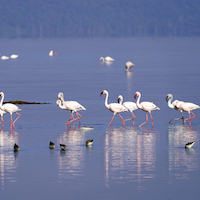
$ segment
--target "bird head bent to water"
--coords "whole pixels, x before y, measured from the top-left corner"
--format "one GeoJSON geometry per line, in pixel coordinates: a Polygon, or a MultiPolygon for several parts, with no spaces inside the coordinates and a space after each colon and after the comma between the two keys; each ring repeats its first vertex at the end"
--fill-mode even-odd
{"type": "Polygon", "coordinates": [[[50,141],[49,146],[50,149],[54,149],[55,148],[55,144],[54,143],[50,141]]]}
{"type": "Polygon", "coordinates": [[[86,142],[86,146],[88,146],[92,145],[93,141],[94,140],[87,140],[86,142]]]}
{"type": "Polygon", "coordinates": [[[19,146],[15,143],[14,147],[13,147],[15,152],[18,151],[19,151],[19,146]]]}
{"type": "Polygon", "coordinates": [[[66,145],[62,144],[60,144],[60,146],[61,150],[66,151],[66,145]]]}

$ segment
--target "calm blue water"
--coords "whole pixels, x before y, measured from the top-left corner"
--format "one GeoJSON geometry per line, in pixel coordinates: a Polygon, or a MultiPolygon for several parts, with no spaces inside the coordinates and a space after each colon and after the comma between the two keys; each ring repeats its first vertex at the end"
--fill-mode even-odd
{"type": "MultiPolygon", "coordinates": [[[[5,101],[16,100],[46,102],[50,104],[32,105],[18,105],[22,110],[14,131],[10,132],[10,114],[4,114],[5,123],[0,132],[0,193],[2,199],[57,199],[61,198],[74,199],[101,199],[105,200],[116,199],[152,199],[156,200],[165,199],[199,199],[200,169],[200,110],[195,110],[196,117],[190,127],[188,122],[183,126],[180,120],[168,123],[173,118],[180,117],[180,112],[168,108],[165,98],[168,93],[172,93],[175,99],[192,102],[200,105],[200,95],[199,91],[200,79],[199,57],[200,47],[200,38],[135,38],[131,39],[79,39],[57,40],[0,40],[0,55],[20,54],[18,59],[0,60],[0,91],[5,92],[5,101]],[[132,125],[132,121],[127,121],[123,128],[120,117],[116,115],[110,128],[108,126],[113,114],[104,107],[105,94],[100,98],[100,94],[105,88],[109,93],[109,102],[116,102],[119,94],[123,95],[125,101],[135,101],[134,95],[137,90],[142,94],[141,101],[153,101],[160,107],[161,111],[153,111],[154,124],[153,129],[150,121],[139,129],[140,124],[145,121],[145,113],[139,109],[134,112],[136,116],[135,126],[132,125]],[[65,100],[76,100],[85,107],[87,111],[79,111],[82,116],[81,126],[92,126],[94,131],[81,131],[77,121],[73,130],[73,126],[68,127],[64,126],[70,116],[70,112],[59,108],[55,103],[58,95],[61,90],[64,94],[65,100]],[[110,65],[99,62],[99,57],[109,55],[116,60],[110,65]],[[130,60],[135,64],[130,73],[126,73],[124,63],[130,60]],[[93,148],[87,148],[84,142],[89,139],[94,139],[93,148]],[[184,149],[185,144],[194,140],[196,141],[192,149],[184,149]],[[67,152],[60,151],[59,143],[67,144],[67,152]],[[12,152],[15,141],[20,147],[20,151],[16,153],[12,152]],[[52,49],[57,52],[59,56],[49,57],[48,52],[52,49]],[[50,150],[48,146],[50,140],[56,144],[55,150],[50,150]]],[[[122,113],[123,118],[131,118],[131,113],[122,113]]],[[[189,115],[184,113],[185,118],[189,115]]]]}

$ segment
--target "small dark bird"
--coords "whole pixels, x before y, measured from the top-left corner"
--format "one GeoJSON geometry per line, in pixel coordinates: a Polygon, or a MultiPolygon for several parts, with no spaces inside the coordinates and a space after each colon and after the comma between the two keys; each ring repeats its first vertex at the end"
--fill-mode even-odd
{"type": "Polygon", "coordinates": [[[86,146],[91,146],[93,142],[93,140],[87,140],[86,142],[86,146]]]}
{"type": "Polygon", "coordinates": [[[60,144],[60,146],[61,150],[66,151],[66,145],[62,144],[60,144]]]}
{"type": "Polygon", "coordinates": [[[19,151],[19,146],[15,143],[14,147],[13,147],[15,152],[18,151],[19,151]]]}
{"type": "Polygon", "coordinates": [[[55,148],[55,144],[54,143],[50,141],[49,146],[50,149],[54,149],[55,148]]]}
{"type": "Polygon", "coordinates": [[[195,141],[191,142],[190,142],[185,145],[185,148],[190,148],[194,145],[195,141]]]}

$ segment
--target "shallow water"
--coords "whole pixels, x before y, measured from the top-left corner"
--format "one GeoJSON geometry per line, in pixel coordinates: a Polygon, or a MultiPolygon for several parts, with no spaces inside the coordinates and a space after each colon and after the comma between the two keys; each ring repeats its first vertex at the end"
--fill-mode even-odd
{"type": "MultiPolygon", "coordinates": [[[[14,130],[10,131],[10,114],[4,114],[5,123],[0,132],[0,191],[2,199],[52,199],[65,197],[69,199],[189,199],[199,199],[200,169],[200,150],[199,146],[200,110],[195,110],[196,118],[192,120],[191,126],[187,123],[183,127],[181,119],[168,124],[172,118],[181,117],[180,112],[168,108],[165,98],[168,93],[172,93],[176,99],[200,104],[200,96],[198,89],[200,81],[199,77],[200,73],[199,64],[200,38],[134,38],[130,39],[79,39],[57,40],[0,40],[0,55],[20,54],[18,59],[0,60],[0,90],[5,93],[5,101],[15,100],[45,102],[50,104],[32,105],[18,105],[23,110],[14,130]],[[109,91],[109,102],[116,102],[119,94],[123,95],[125,101],[135,101],[134,95],[137,90],[142,93],[141,101],[151,101],[156,103],[161,110],[152,112],[154,122],[153,129],[150,121],[140,128],[140,124],[145,121],[145,113],[139,109],[135,111],[136,118],[134,127],[131,121],[127,121],[123,128],[120,117],[116,115],[110,127],[108,125],[112,117],[112,113],[104,107],[105,94],[100,97],[100,93],[105,89],[109,91]],[[81,126],[90,126],[95,130],[87,131],[81,130],[77,121],[74,126],[65,127],[70,115],[70,111],[61,110],[55,103],[60,90],[64,93],[65,100],[76,100],[85,107],[87,111],[81,111],[81,126]],[[109,55],[116,60],[110,65],[99,62],[99,57],[109,55]],[[124,63],[129,60],[136,64],[129,73],[126,73],[124,63]],[[184,149],[185,143],[196,141],[192,149],[184,149]],[[94,142],[91,148],[85,147],[85,141],[92,138],[94,142]],[[60,151],[59,143],[67,144],[67,152],[60,151]],[[59,56],[49,57],[48,52],[52,49],[57,52],[59,56]],[[54,150],[48,149],[49,141],[55,142],[56,146],[54,150]],[[20,151],[15,153],[13,151],[14,142],[20,146],[20,151]]],[[[131,113],[122,113],[122,116],[126,119],[131,117],[131,113]]],[[[189,115],[184,113],[185,118],[189,115]]]]}

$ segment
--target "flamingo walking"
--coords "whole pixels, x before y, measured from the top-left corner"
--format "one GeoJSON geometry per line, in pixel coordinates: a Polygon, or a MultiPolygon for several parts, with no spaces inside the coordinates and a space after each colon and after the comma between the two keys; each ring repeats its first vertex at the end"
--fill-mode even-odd
{"type": "MultiPolygon", "coordinates": [[[[168,94],[166,97],[166,101],[168,102],[168,107],[172,109],[179,110],[182,116],[183,117],[179,118],[171,119],[169,123],[170,123],[174,120],[177,120],[182,119],[184,124],[184,117],[182,111],[183,110],[181,110],[176,107],[175,106],[174,104],[176,100],[172,102],[173,96],[172,94],[168,94]]],[[[179,104],[184,103],[183,101],[179,101],[179,104]]]]}
{"type": "Polygon", "coordinates": [[[124,112],[129,110],[122,105],[118,103],[112,103],[108,104],[108,97],[109,95],[107,90],[103,90],[100,94],[101,97],[103,95],[101,94],[106,94],[105,103],[105,107],[109,110],[114,113],[112,118],[109,124],[107,125],[110,126],[110,124],[111,124],[113,120],[115,115],[118,114],[122,120],[123,125],[125,125],[124,121],[125,123],[125,121],[121,115],[120,116],[120,112],[124,112]]]}
{"type": "Polygon", "coordinates": [[[176,107],[178,108],[176,109],[184,110],[182,111],[188,112],[189,116],[190,117],[184,120],[184,125],[189,118],[190,122],[191,124],[191,119],[194,118],[196,118],[196,116],[192,111],[196,109],[199,109],[200,107],[199,105],[189,102],[185,102],[180,104],[178,100],[175,100],[174,105],[176,107]],[[194,114],[193,115],[193,116],[192,118],[190,113],[194,114]]]}
{"type": "Polygon", "coordinates": [[[111,62],[115,60],[109,56],[104,57],[106,58],[102,57],[101,56],[99,60],[101,61],[101,59],[104,63],[104,61],[107,62],[111,62]]]}
{"type": "Polygon", "coordinates": [[[132,67],[136,65],[135,64],[129,61],[125,63],[125,65],[126,71],[130,71],[131,66],[132,67]]]}
{"type": "MultiPolygon", "coordinates": [[[[123,105],[124,107],[128,109],[128,111],[130,111],[132,115],[133,123],[134,126],[134,119],[136,119],[136,117],[133,112],[133,111],[138,109],[138,108],[135,102],[127,101],[128,102],[124,102],[123,105]]],[[[119,95],[118,98],[118,103],[122,105],[123,100],[123,96],[121,95],[119,95]]]]}
{"type": "Polygon", "coordinates": [[[2,111],[10,113],[11,119],[11,129],[13,125],[13,127],[15,127],[15,123],[20,116],[22,115],[16,112],[18,111],[20,111],[23,109],[21,109],[17,106],[11,103],[7,103],[3,105],[2,106],[4,98],[4,94],[5,93],[1,92],[0,93],[1,98],[2,96],[0,104],[0,108],[2,111]],[[13,122],[12,114],[15,113],[19,116],[14,120],[13,122]]]}
{"type": "Polygon", "coordinates": [[[138,126],[140,127],[144,124],[148,122],[148,111],[149,113],[151,118],[152,124],[153,127],[153,118],[151,112],[151,111],[155,110],[159,110],[161,109],[154,104],[155,103],[149,102],[141,102],[140,104],[141,93],[137,91],[135,94],[134,98],[136,99],[136,97],[138,97],[136,103],[137,107],[142,110],[146,112],[146,121],[138,126]]]}
{"type": "Polygon", "coordinates": [[[75,120],[79,120],[80,125],[81,124],[79,119],[83,117],[77,112],[81,110],[86,110],[86,108],[84,107],[76,101],[66,101],[64,100],[64,96],[62,92],[59,93],[58,94],[58,99],[60,100],[57,100],[56,104],[62,109],[70,110],[71,111],[71,115],[69,121],[64,125],[70,126],[68,125],[72,122],[74,123],[75,120]],[[74,113],[75,111],[77,118],[74,118],[73,112],[74,113]],[[70,119],[73,118],[72,120],[70,119]]]}

